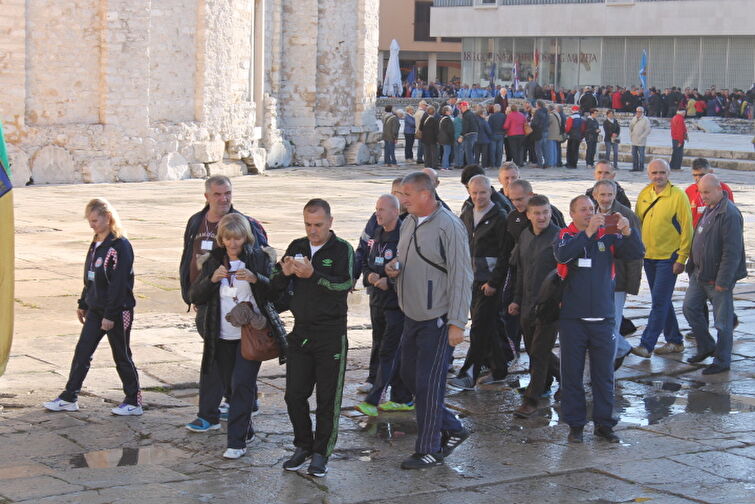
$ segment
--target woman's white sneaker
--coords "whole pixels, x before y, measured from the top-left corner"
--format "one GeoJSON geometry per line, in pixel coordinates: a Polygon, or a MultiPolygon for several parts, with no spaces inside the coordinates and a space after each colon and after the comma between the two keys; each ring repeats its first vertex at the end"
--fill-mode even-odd
{"type": "Polygon", "coordinates": [[[233,448],[227,448],[223,455],[224,458],[229,459],[235,460],[240,458],[246,454],[247,450],[246,448],[241,448],[237,449],[233,448]]]}
{"type": "Polygon", "coordinates": [[[123,403],[118,406],[112,409],[111,411],[114,415],[123,416],[139,416],[143,414],[143,408],[140,406],[136,406],[125,403],[123,403]]]}
{"type": "Polygon", "coordinates": [[[43,407],[50,411],[78,411],[79,407],[77,402],[70,402],[60,399],[62,398],[57,398],[52,401],[50,401],[43,403],[43,407]]]}

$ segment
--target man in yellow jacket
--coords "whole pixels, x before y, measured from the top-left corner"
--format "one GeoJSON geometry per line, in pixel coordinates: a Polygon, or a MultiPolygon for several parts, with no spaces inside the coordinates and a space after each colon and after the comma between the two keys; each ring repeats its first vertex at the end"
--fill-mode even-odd
{"type": "Polygon", "coordinates": [[[684,351],[683,339],[679,330],[678,323],[672,302],[672,297],[677,275],[683,272],[690,253],[693,233],[692,218],[689,203],[684,192],[669,182],[670,167],[668,163],[661,159],[654,159],[648,166],[647,170],[650,183],[639,194],[635,210],[640,220],[642,228],[642,237],[645,247],[644,269],[651,291],[652,305],[649,317],[639,345],[632,349],[632,353],[641,357],[649,358],[653,352],[660,333],[663,332],[667,343],[655,350],[655,354],[666,354],[684,351]]]}

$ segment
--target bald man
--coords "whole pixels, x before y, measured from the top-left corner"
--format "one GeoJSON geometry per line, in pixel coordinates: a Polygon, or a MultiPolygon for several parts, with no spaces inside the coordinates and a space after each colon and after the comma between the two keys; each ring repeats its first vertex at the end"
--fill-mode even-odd
{"type": "Polygon", "coordinates": [[[737,281],[747,276],[743,236],[743,219],[741,213],[728,198],[716,176],[708,173],[698,183],[699,192],[705,207],[694,231],[690,256],[686,269],[690,278],[683,305],[683,311],[697,342],[697,353],[687,361],[694,364],[701,362],[709,357],[713,357],[713,363],[701,371],[705,375],[721,373],[730,369],[734,319],[733,290],[737,281]],[[719,338],[715,342],[709,331],[705,307],[708,300],[713,304],[714,324],[719,338]]]}

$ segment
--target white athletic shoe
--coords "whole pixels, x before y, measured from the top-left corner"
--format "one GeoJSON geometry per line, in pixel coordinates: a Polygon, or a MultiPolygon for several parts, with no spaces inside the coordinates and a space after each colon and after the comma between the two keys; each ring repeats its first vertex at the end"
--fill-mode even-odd
{"type": "Polygon", "coordinates": [[[111,410],[114,415],[123,416],[139,416],[143,414],[143,408],[140,406],[136,406],[125,403],[123,403],[116,407],[111,410]]]}
{"type": "Polygon", "coordinates": [[[237,449],[233,448],[227,448],[223,455],[224,458],[229,459],[235,460],[240,458],[246,454],[247,450],[246,448],[241,448],[237,449]]]}
{"type": "Polygon", "coordinates": [[[366,382],[361,385],[357,387],[357,392],[361,394],[367,394],[372,390],[373,386],[374,385],[368,382],[366,382]]]}
{"type": "Polygon", "coordinates": [[[77,402],[69,402],[62,399],[58,397],[52,401],[50,401],[43,403],[43,407],[50,411],[78,411],[79,407],[77,402]]]}

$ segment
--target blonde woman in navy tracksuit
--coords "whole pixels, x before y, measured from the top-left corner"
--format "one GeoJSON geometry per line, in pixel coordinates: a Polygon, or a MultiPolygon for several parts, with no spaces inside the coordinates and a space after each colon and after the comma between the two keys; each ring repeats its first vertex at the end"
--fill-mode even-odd
{"type": "Polygon", "coordinates": [[[84,287],[78,303],[77,316],[83,327],[74,355],[65,389],[56,399],[42,404],[49,411],[77,411],[79,407],[77,400],[84,380],[89,370],[92,357],[102,337],[107,334],[118,374],[123,384],[125,398],[121,404],[111,410],[114,415],[142,415],[141,394],[137,369],[133,361],[130,346],[130,331],[132,326],[135,301],[133,294],[134,277],[133,268],[134,254],[130,243],[126,238],[117,212],[106,199],[93,199],[85,207],[85,217],[94,232],[94,237],[86,256],[84,272],[84,287]]]}

